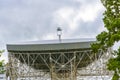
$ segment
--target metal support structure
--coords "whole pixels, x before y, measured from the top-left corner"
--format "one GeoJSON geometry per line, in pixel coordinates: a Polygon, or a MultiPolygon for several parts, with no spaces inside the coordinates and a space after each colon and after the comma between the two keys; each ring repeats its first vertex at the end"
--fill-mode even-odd
{"type": "Polygon", "coordinates": [[[11,79],[12,80],[18,80],[22,79],[27,80],[82,80],[97,80],[99,75],[99,79],[105,80],[104,77],[107,76],[112,75],[112,73],[108,71],[107,71],[106,67],[106,63],[109,58],[111,57],[110,55],[111,53],[109,48],[107,52],[105,52],[101,50],[96,54],[99,54],[99,56],[95,54],[94,53],[93,55],[91,50],[73,51],[63,52],[59,52],[41,53],[37,53],[39,52],[33,53],[9,52],[9,75],[11,79]],[[32,68],[33,64],[35,66],[41,66],[46,65],[48,69],[44,70],[45,69],[35,69],[33,66],[32,68]],[[44,64],[39,62],[38,61],[39,57],[41,59],[43,60],[40,60],[44,62],[44,64]],[[95,79],[89,79],[91,78],[85,79],[85,77],[89,76],[87,77],[92,77],[95,79]],[[27,54],[27,57],[25,57],[25,54],[27,54]],[[39,63],[34,63],[37,61],[39,63]],[[88,61],[87,57],[88,59],[89,57],[89,61],[88,61]],[[82,62],[83,63],[85,64],[82,65],[82,62]],[[84,67],[83,65],[84,65],[87,67],[84,67]],[[82,60],[85,59],[84,61],[82,60]],[[86,56],[87,58],[85,58],[86,56]]]}
{"type": "Polygon", "coordinates": [[[62,30],[59,26],[57,29],[57,36],[59,37],[59,41],[61,44],[61,40],[62,30]]]}

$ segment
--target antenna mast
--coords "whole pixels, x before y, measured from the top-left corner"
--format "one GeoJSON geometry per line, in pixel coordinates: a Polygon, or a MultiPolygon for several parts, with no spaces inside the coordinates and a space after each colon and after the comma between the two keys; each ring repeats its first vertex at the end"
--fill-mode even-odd
{"type": "Polygon", "coordinates": [[[62,30],[59,26],[57,29],[57,35],[59,39],[60,44],[61,42],[61,40],[62,30]]]}

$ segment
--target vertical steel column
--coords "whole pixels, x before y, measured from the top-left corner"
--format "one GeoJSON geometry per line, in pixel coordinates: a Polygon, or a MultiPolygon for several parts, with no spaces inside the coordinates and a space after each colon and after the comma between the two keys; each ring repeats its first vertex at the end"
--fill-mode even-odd
{"type": "Polygon", "coordinates": [[[9,68],[8,66],[10,80],[12,80],[12,64],[11,57],[11,53],[9,51],[8,57],[9,63],[8,61],[9,66],[9,68]]]}
{"type": "Polygon", "coordinates": [[[28,79],[30,80],[30,60],[29,57],[30,59],[30,54],[28,53],[27,52],[28,62],[28,79]]]}
{"type": "Polygon", "coordinates": [[[76,80],[76,76],[77,78],[76,73],[76,69],[77,71],[76,66],[76,53],[75,52],[73,53],[74,55],[73,59],[74,58],[73,62],[74,60],[73,65],[73,71],[72,69],[73,73],[73,80],[76,80]]]}
{"type": "Polygon", "coordinates": [[[16,72],[18,71],[15,71],[16,69],[15,65],[14,67],[14,62],[15,58],[12,56],[16,55],[13,53],[9,53],[9,65],[10,75],[10,79],[13,80],[17,80],[17,77],[16,72]]]}
{"type": "Polygon", "coordinates": [[[51,53],[49,53],[49,57],[50,65],[50,70],[51,80],[53,80],[53,69],[52,60],[51,53]]]}

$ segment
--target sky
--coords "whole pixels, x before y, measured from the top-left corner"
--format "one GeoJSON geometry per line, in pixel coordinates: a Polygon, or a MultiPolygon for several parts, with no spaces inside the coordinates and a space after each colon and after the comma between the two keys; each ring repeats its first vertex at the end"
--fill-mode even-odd
{"type": "MultiPolygon", "coordinates": [[[[95,38],[97,34],[104,30],[104,25],[102,20],[103,18],[103,13],[105,9],[100,1],[101,0],[0,0],[0,47],[1,49],[5,49],[7,43],[17,42],[45,40],[54,39],[58,39],[57,34],[57,30],[56,32],[57,27],[61,27],[62,29],[62,39],[67,39],[86,38],[95,38]]],[[[7,52],[5,52],[2,58],[7,58],[7,52]]]]}

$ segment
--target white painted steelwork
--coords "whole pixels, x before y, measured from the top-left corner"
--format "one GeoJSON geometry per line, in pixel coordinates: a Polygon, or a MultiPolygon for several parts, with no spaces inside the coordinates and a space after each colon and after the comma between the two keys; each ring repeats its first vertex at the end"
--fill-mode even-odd
{"type": "MultiPolygon", "coordinates": [[[[95,41],[82,41],[84,42],[79,41],[75,42],[74,41],[72,42],[66,42],[60,43],[40,44],[29,44],[17,44],[7,45],[8,50],[9,54],[9,68],[8,66],[9,74],[11,80],[17,80],[21,79],[30,80],[79,80],[83,79],[84,80],[85,76],[97,77],[96,78],[96,80],[98,79],[97,76],[104,80],[104,77],[112,74],[111,72],[107,71],[106,66],[107,61],[111,56],[111,48],[106,49],[105,51],[99,50],[99,52],[95,54],[91,51],[90,46],[90,44],[94,42],[95,41]],[[84,79],[83,77],[84,75],[84,79]]],[[[87,79],[89,80],[91,78],[87,79]]]]}

